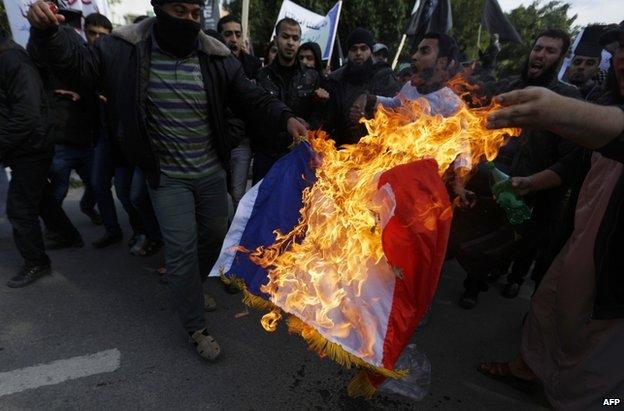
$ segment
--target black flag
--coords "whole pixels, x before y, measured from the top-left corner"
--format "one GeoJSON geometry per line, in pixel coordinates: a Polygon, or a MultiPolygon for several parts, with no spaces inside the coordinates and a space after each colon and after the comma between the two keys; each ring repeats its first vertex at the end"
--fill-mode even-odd
{"type": "Polygon", "coordinates": [[[415,44],[419,42],[426,33],[431,32],[448,33],[452,27],[452,16],[450,0],[423,0],[416,11],[412,15],[406,29],[406,35],[412,37],[415,44]]]}
{"type": "Polygon", "coordinates": [[[520,36],[514,27],[509,21],[503,12],[497,0],[486,0],[483,12],[482,23],[483,25],[491,35],[498,34],[500,41],[505,41],[514,42],[522,44],[523,42],[520,36]]]}

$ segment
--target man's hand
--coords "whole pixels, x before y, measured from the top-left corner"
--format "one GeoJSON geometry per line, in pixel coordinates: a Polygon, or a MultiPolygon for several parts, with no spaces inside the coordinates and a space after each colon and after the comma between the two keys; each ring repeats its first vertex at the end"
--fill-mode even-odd
{"type": "Polygon", "coordinates": [[[511,177],[511,184],[514,190],[518,195],[523,196],[531,192],[536,191],[534,185],[534,180],[531,175],[526,177],[511,177]]]}
{"type": "Polygon", "coordinates": [[[65,20],[64,16],[58,14],[58,8],[53,4],[41,0],[31,5],[27,14],[27,18],[30,24],[37,29],[44,31],[55,27],[64,22],[65,20]]]}
{"type": "Polygon", "coordinates": [[[314,93],[314,97],[316,101],[322,104],[326,103],[329,100],[330,96],[329,92],[322,88],[318,88],[314,93]]]}
{"type": "Polygon", "coordinates": [[[362,117],[365,117],[365,110],[367,99],[367,94],[361,94],[354,102],[350,110],[349,115],[350,122],[355,125],[357,124],[362,117]]]}
{"type": "Polygon", "coordinates": [[[488,127],[494,129],[498,128],[517,127],[527,127],[539,129],[551,129],[555,127],[562,116],[568,115],[563,107],[564,97],[548,89],[541,87],[529,87],[525,89],[512,91],[498,96],[493,100],[505,107],[491,114],[488,118],[488,127]]]}
{"type": "Polygon", "coordinates": [[[58,90],[54,90],[54,94],[59,97],[65,98],[75,102],[80,101],[81,97],[79,94],[72,91],[57,89],[58,90]]]}
{"type": "Polygon", "coordinates": [[[307,127],[303,124],[295,117],[291,117],[287,123],[287,131],[293,139],[293,143],[291,147],[295,146],[301,142],[306,140],[308,131],[307,127]]]}

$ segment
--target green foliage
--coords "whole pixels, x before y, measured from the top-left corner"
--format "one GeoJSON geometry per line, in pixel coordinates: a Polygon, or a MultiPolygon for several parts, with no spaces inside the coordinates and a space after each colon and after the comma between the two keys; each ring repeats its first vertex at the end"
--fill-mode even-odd
{"type": "MultiPolygon", "coordinates": [[[[562,29],[572,34],[578,32],[577,28],[572,26],[577,16],[568,17],[570,5],[562,1],[555,0],[544,3],[539,0],[535,0],[528,6],[520,6],[507,13],[509,19],[516,29],[523,40],[523,44],[507,43],[502,43],[502,48],[499,58],[499,71],[504,71],[510,73],[517,73],[521,68],[533,42],[538,33],[548,28],[555,28],[562,29]]],[[[470,58],[476,58],[478,48],[485,49],[489,41],[489,34],[483,27],[481,37],[481,42],[477,46],[480,21],[485,0],[452,0],[454,25],[453,34],[470,58]]]]}
{"type": "MultiPolygon", "coordinates": [[[[414,0],[347,0],[343,2],[338,32],[339,37],[343,45],[352,30],[359,26],[370,29],[376,40],[388,44],[392,54],[396,51],[413,6],[414,0]]],[[[256,53],[264,53],[266,45],[270,39],[282,1],[283,0],[250,0],[250,33],[256,53]]],[[[310,10],[323,15],[327,13],[337,0],[297,0],[296,3],[310,10]]],[[[242,0],[234,0],[227,7],[231,13],[239,17],[242,9],[242,0]]]]}

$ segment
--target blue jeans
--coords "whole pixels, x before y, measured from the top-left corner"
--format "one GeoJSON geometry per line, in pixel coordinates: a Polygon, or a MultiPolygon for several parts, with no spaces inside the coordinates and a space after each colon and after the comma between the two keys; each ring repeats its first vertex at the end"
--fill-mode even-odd
{"type": "Polygon", "coordinates": [[[134,168],[130,166],[116,166],[113,161],[111,145],[105,133],[101,133],[94,151],[94,157],[92,179],[93,192],[96,199],[106,233],[110,235],[116,235],[121,234],[121,230],[111,189],[113,178],[117,197],[128,215],[130,224],[135,233],[142,233],[142,226],[139,214],[132,204],[130,197],[134,168]]]}
{"type": "Polygon", "coordinates": [[[249,170],[252,157],[252,154],[248,139],[246,139],[237,147],[231,151],[230,162],[230,192],[234,205],[235,209],[245,193],[247,185],[249,170]]]}
{"type": "Polygon", "coordinates": [[[147,186],[147,183],[140,169],[137,167],[134,171],[132,178],[130,197],[133,207],[137,210],[142,223],[143,231],[148,241],[161,241],[162,237],[157,219],[150,198],[147,186]]]}
{"type": "Polygon", "coordinates": [[[227,230],[227,219],[228,215],[226,174],[223,169],[217,173],[200,179],[185,179],[171,178],[163,174],[158,189],[149,188],[149,192],[165,243],[165,258],[168,278],[171,292],[172,302],[186,331],[192,332],[205,328],[204,311],[204,299],[202,285],[219,254],[221,245],[227,230]]]}
{"type": "Polygon", "coordinates": [[[93,147],[78,147],[63,145],[56,145],[54,156],[51,167],[49,178],[53,188],[52,197],[58,204],[62,204],[68,192],[70,179],[71,171],[75,169],[85,186],[84,193],[80,202],[80,208],[84,211],[92,211],[96,204],[91,185],[91,179],[93,163],[94,151],[93,147]]]}

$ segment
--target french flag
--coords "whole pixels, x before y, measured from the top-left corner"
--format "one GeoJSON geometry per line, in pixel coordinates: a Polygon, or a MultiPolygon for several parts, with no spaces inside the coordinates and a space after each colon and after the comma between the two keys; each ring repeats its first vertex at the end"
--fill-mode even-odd
{"type": "MultiPolygon", "coordinates": [[[[452,217],[452,209],[447,191],[439,175],[436,161],[427,159],[399,166],[383,172],[379,178],[374,201],[381,205],[380,220],[382,243],[385,259],[372,263],[368,256],[362,256],[362,270],[369,272],[362,289],[355,292],[346,287],[347,292],[353,292],[348,301],[354,302],[359,318],[370,319],[370,324],[374,324],[375,343],[364,360],[373,367],[394,370],[395,363],[416,329],[431,303],[437,288],[446,250],[452,217]]],[[[303,143],[276,163],[264,179],[251,189],[242,199],[224,243],[218,260],[211,271],[211,276],[232,275],[244,280],[250,293],[268,300],[259,287],[267,282],[267,270],[253,263],[242,249],[251,250],[274,243],[276,228],[283,233],[289,233],[299,221],[302,204],[302,191],[316,181],[314,169],[319,163],[309,144],[303,143]]],[[[361,357],[362,342],[356,332],[339,338],[314,325],[314,318],[306,318],[303,312],[288,312],[312,326],[327,340],[340,345],[347,353],[361,357]]],[[[384,378],[369,374],[369,383],[376,388],[384,378]]],[[[286,311],[282,300],[270,302],[286,311]]],[[[349,306],[349,318],[353,317],[353,306],[349,306]]]]}

